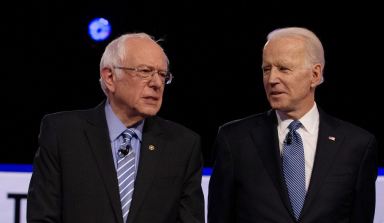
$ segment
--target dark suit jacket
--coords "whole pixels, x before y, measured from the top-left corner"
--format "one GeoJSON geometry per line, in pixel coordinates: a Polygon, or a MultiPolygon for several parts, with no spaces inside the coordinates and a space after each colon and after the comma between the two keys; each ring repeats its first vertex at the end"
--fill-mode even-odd
{"type": "MultiPolygon", "coordinates": [[[[113,160],[104,109],[104,102],[96,108],[89,110],[57,113],[43,117],[39,139],[39,147],[34,162],[34,170],[30,184],[27,203],[27,222],[108,223],[123,223],[117,178],[113,160]]],[[[141,223],[204,222],[204,201],[201,186],[201,180],[202,160],[199,136],[181,125],[156,117],[152,117],[145,120],[138,172],[135,182],[135,188],[129,214],[128,222],[141,223]],[[149,145],[155,145],[155,150],[148,150],[149,145]]]]}
{"type": "MultiPolygon", "coordinates": [[[[209,188],[208,223],[250,223],[291,223],[295,221],[283,179],[277,132],[277,119],[274,111],[270,111],[227,124],[220,128],[215,144],[216,158],[209,188]]],[[[351,222],[362,223],[373,222],[375,203],[375,182],[377,175],[377,145],[374,136],[364,130],[353,125],[331,117],[320,111],[320,121],[317,147],[311,179],[301,216],[301,223],[338,223],[351,222]]]]}

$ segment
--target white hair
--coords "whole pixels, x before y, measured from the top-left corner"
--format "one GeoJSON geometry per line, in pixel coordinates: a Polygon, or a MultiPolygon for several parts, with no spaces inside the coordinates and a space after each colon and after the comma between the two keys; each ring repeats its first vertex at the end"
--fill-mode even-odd
{"type": "MultiPolygon", "coordinates": [[[[321,64],[323,69],[321,70],[323,71],[325,64],[324,54],[324,50],[321,42],[317,36],[311,31],[305,28],[297,27],[288,27],[286,28],[282,28],[274,30],[268,34],[267,38],[267,42],[273,39],[288,37],[296,37],[301,38],[304,42],[305,46],[308,56],[309,61],[308,62],[312,64],[317,64],[317,63],[321,64]]],[[[323,81],[323,77],[321,81],[322,83],[323,81]]]]}
{"type": "MultiPolygon", "coordinates": [[[[124,62],[127,56],[127,53],[125,41],[130,38],[138,38],[149,39],[157,43],[159,41],[155,41],[153,37],[145,33],[127,33],[129,34],[124,34],[110,42],[106,47],[104,52],[101,58],[100,65],[100,75],[105,68],[113,69],[113,66],[115,66],[124,62]]],[[[100,84],[102,89],[105,94],[107,94],[107,88],[103,80],[100,76],[100,84]]],[[[121,74],[120,70],[116,70],[115,73],[118,76],[122,75],[121,74]]],[[[169,65],[169,62],[167,56],[166,57],[167,62],[169,65]]]]}

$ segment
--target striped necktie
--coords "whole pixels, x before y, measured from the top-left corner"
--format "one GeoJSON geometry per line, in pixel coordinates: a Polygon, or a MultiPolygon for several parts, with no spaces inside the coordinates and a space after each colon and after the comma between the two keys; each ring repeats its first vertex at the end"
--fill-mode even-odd
{"type": "Polygon", "coordinates": [[[284,141],[282,163],[283,161],[283,170],[285,181],[287,188],[291,204],[296,220],[299,220],[300,215],[304,202],[306,194],[305,179],[305,170],[304,149],[302,139],[300,135],[296,130],[300,128],[302,125],[299,121],[295,120],[290,123],[288,127],[289,131],[284,141]]]}
{"type": "Polygon", "coordinates": [[[118,153],[117,175],[118,179],[122,209],[123,217],[124,221],[126,223],[128,215],[132,198],[134,188],[135,172],[135,154],[131,146],[131,139],[136,136],[135,132],[130,129],[126,129],[122,134],[123,138],[123,142],[120,146],[118,153]]]}

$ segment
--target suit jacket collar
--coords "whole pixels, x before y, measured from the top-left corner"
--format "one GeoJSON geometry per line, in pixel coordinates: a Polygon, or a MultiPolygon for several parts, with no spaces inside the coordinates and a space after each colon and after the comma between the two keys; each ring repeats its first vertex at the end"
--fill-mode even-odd
{"type": "MultiPolygon", "coordinates": [[[[93,156],[96,161],[101,176],[104,182],[104,185],[110,199],[110,202],[115,214],[116,222],[123,223],[117,176],[113,161],[107,123],[106,121],[104,107],[106,102],[104,101],[95,108],[90,110],[83,117],[86,121],[85,134],[89,142],[93,156]]],[[[128,218],[128,222],[134,222],[141,205],[154,178],[156,171],[158,161],[161,154],[164,150],[166,146],[165,134],[162,131],[162,122],[160,118],[155,117],[151,117],[146,119],[144,126],[141,146],[139,166],[135,182],[135,188],[128,218]]]]}
{"type": "Polygon", "coordinates": [[[92,155],[96,162],[105,187],[109,197],[110,202],[116,218],[116,222],[123,223],[119,191],[117,178],[116,171],[114,166],[107,124],[106,120],[104,107],[105,105],[105,100],[95,108],[84,114],[84,118],[86,121],[85,130],[85,134],[91,147],[92,155]]]}
{"type": "Polygon", "coordinates": [[[166,137],[163,131],[161,118],[155,117],[148,117],[145,122],[143,132],[143,138],[141,146],[140,157],[140,163],[136,177],[135,184],[135,188],[128,218],[128,223],[135,222],[135,219],[145,198],[147,191],[150,187],[154,179],[159,160],[166,147],[166,137]]]}
{"type": "Polygon", "coordinates": [[[291,212],[291,207],[288,195],[286,189],[284,182],[283,184],[281,158],[280,154],[277,127],[277,119],[276,114],[274,110],[270,110],[264,114],[266,118],[260,119],[260,123],[256,123],[253,125],[254,127],[251,132],[251,136],[255,144],[255,148],[257,148],[264,165],[275,186],[279,192],[282,201],[287,209],[291,212]]]}
{"type": "Polygon", "coordinates": [[[335,158],[337,153],[341,146],[342,142],[345,138],[344,133],[339,130],[339,123],[332,117],[328,115],[323,111],[319,108],[320,119],[318,139],[315,158],[310,182],[304,205],[301,214],[302,217],[305,217],[306,212],[310,210],[312,205],[315,203],[317,193],[321,188],[323,184],[323,180],[326,179],[327,173],[329,173],[333,163],[335,162],[335,158]]]}
{"type": "MultiPolygon", "coordinates": [[[[324,180],[335,159],[335,155],[336,155],[344,138],[344,134],[338,130],[338,122],[333,118],[325,113],[322,109],[318,107],[320,117],[319,128],[319,132],[315,159],[312,172],[311,179],[306,198],[301,214],[301,218],[305,217],[306,212],[311,209],[311,205],[315,202],[316,195],[321,187],[324,180]]],[[[277,123],[277,118],[274,110],[271,110],[264,114],[266,118],[254,125],[254,127],[251,132],[251,136],[254,140],[256,148],[258,148],[258,151],[266,169],[280,194],[283,203],[292,215],[292,221],[295,221],[288,194],[283,178],[281,158],[278,142],[277,123]]]]}

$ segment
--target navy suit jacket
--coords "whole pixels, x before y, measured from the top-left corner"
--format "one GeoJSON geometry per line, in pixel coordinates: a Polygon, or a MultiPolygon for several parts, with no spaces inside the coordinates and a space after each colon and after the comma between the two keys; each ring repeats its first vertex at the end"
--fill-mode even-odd
{"type": "MultiPolygon", "coordinates": [[[[274,110],[229,123],[220,128],[215,144],[216,157],[209,187],[208,223],[291,223],[296,222],[292,210],[283,177],[277,129],[277,119],[274,110]]],[[[364,223],[373,222],[375,203],[375,181],[377,177],[377,144],[373,135],[358,127],[330,116],[320,110],[320,119],[318,141],[312,174],[304,205],[301,213],[300,222],[307,223],[364,223]]]]}
{"type": "MultiPolygon", "coordinates": [[[[94,223],[123,223],[117,178],[112,156],[110,140],[104,110],[104,102],[94,109],[59,113],[48,115],[42,121],[41,130],[39,138],[39,147],[34,160],[34,170],[30,184],[27,203],[27,222],[83,223],[87,222],[94,223]]],[[[204,202],[201,184],[202,159],[199,136],[181,125],[156,117],[146,118],[144,126],[139,166],[135,182],[135,188],[129,213],[128,222],[143,223],[155,222],[161,223],[180,222],[187,223],[204,222],[204,202]],[[154,150],[149,149],[150,145],[156,146],[154,150]]]]}

